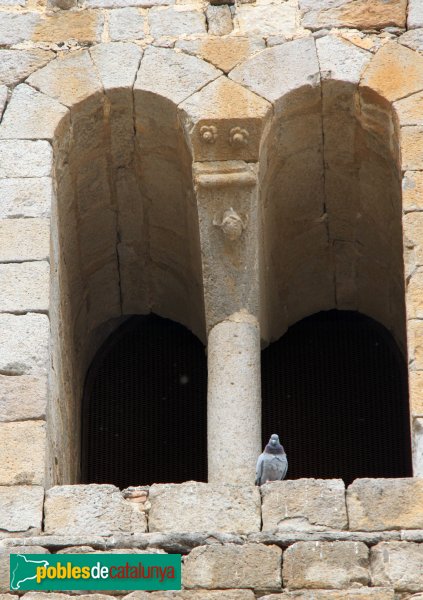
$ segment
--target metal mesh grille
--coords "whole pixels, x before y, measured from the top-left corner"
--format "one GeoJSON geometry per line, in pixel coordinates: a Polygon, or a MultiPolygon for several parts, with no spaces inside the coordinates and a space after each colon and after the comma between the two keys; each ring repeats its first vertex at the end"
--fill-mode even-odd
{"type": "Polygon", "coordinates": [[[321,478],[343,478],[347,484],[359,477],[402,477],[411,475],[411,457],[406,364],[390,334],[373,320],[353,312],[343,311],[327,311],[307,318],[290,328],[286,334],[262,352],[263,416],[263,445],[272,433],[279,433],[288,456],[289,466],[288,478],[312,477],[321,478]]]}
{"type": "Polygon", "coordinates": [[[83,410],[83,462],[82,469],[84,481],[94,483],[112,483],[122,488],[132,485],[149,484],[156,482],[179,482],[190,480],[205,481],[207,476],[206,439],[206,408],[207,374],[204,348],[197,338],[182,326],[166,319],[151,315],[147,317],[133,317],[112,335],[100,351],[87,376],[83,410]]]}

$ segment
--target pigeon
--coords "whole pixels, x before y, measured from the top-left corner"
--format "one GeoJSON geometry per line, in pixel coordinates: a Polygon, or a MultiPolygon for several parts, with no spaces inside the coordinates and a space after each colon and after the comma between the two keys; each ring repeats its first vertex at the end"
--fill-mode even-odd
{"type": "Polygon", "coordinates": [[[279,436],[276,434],[272,434],[268,443],[265,448],[263,453],[258,458],[256,469],[256,479],[255,484],[258,485],[273,481],[282,480],[285,478],[288,468],[288,463],[285,451],[279,440],[279,436]]]}

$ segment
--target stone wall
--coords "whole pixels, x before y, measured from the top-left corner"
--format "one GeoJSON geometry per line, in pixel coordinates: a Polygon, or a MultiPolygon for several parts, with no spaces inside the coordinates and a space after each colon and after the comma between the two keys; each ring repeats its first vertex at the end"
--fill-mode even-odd
{"type": "MultiPolygon", "coordinates": [[[[110,485],[58,486],[44,492],[40,487],[22,486],[2,487],[1,492],[0,525],[0,592],[8,592],[8,557],[11,552],[36,553],[122,552],[162,552],[183,554],[183,593],[151,593],[152,598],[206,599],[220,597],[235,600],[252,599],[256,597],[312,599],[348,598],[381,599],[407,598],[413,593],[423,592],[423,479],[357,479],[346,491],[342,481],[306,479],[273,483],[258,487],[195,483],[154,485],[149,488],[129,488],[122,492],[110,485]]],[[[129,598],[145,598],[141,593],[135,592],[129,598]]],[[[24,595],[30,600],[34,593],[24,595]]]]}

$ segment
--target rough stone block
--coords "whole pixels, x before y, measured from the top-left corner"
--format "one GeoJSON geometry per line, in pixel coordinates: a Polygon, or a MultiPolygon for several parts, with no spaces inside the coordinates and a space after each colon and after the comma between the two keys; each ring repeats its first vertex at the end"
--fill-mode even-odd
{"type": "Polygon", "coordinates": [[[281,34],[287,38],[292,38],[297,29],[297,9],[293,4],[286,2],[279,4],[272,4],[253,6],[244,4],[240,4],[236,10],[236,19],[240,33],[244,35],[255,35],[264,36],[281,34]]]}
{"type": "Polygon", "coordinates": [[[52,168],[52,150],[51,146],[48,142],[41,140],[34,141],[26,140],[0,140],[0,178],[41,177],[49,176],[52,168]]]}
{"type": "Polygon", "coordinates": [[[0,421],[4,422],[8,422],[32,419],[41,419],[45,418],[47,399],[47,380],[45,376],[38,377],[25,375],[17,376],[0,375],[0,421]]]}
{"type": "Polygon", "coordinates": [[[265,44],[263,39],[259,38],[252,38],[237,36],[235,37],[221,37],[191,40],[178,40],[175,45],[176,48],[181,48],[187,53],[203,59],[212,64],[226,73],[232,70],[235,66],[256,53],[265,49],[265,44]]]}
{"type": "Polygon", "coordinates": [[[100,11],[93,11],[87,10],[78,12],[58,12],[46,17],[38,23],[34,30],[32,37],[33,42],[63,43],[69,40],[76,40],[81,44],[93,43],[100,42],[104,22],[104,18],[100,11]]]}
{"type": "Polygon", "coordinates": [[[419,544],[410,542],[382,542],[371,548],[370,553],[370,561],[372,581],[374,586],[383,586],[395,588],[396,592],[417,592],[423,590],[423,544],[419,544]]]}
{"type": "Polygon", "coordinates": [[[206,22],[204,14],[200,11],[187,9],[187,7],[180,6],[175,7],[151,9],[148,18],[151,35],[156,38],[161,37],[176,37],[197,34],[206,33],[206,22]]]}
{"type": "Polygon", "coordinates": [[[52,488],[46,492],[45,511],[45,533],[64,536],[88,534],[105,536],[120,533],[142,533],[146,531],[146,518],[144,513],[136,509],[138,505],[134,505],[124,499],[120,491],[114,485],[93,485],[57,486],[52,488]]]}
{"type": "Polygon", "coordinates": [[[411,365],[411,369],[416,370],[423,370],[423,320],[411,319],[407,322],[408,349],[409,359],[411,365]]]}
{"type": "MultiPolygon", "coordinates": [[[[0,219],[0,262],[22,262],[30,260],[41,260],[49,258],[50,248],[50,226],[49,219],[20,219],[0,219]]],[[[4,200],[0,193],[0,203],[4,200]]]]}
{"type": "Polygon", "coordinates": [[[423,125],[423,92],[419,92],[394,103],[394,107],[401,126],[408,125],[423,125]]]}
{"type": "Polygon", "coordinates": [[[131,43],[115,42],[116,43],[99,44],[90,50],[91,56],[99,73],[104,89],[107,91],[120,88],[126,89],[132,93],[132,89],[140,63],[142,55],[142,50],[136,45],[131,43]]]}
{"type": "Polygon", "coordinates": [[[46,434],[44,421],[26,421],[24,422],[0,423],[0,485],[44,485],[46,434]]]}
{"type": "Polygon", "coordinates": [[[13,553],[28,554],[43,554],[41,555],[49,554],[48,550],[39,546],[12,546],[8,547],[0,547],[0,593],[3,593],[9,597],[3,600],[8,600],[16,597],[5,593],[9,591],[9,576],[10,570],[9,566],[10,562],[9,556],[13,553]]]}
{"type": "Polygon", "coordinates": [[[416,477],[423,477],[423,418],[414,418],[412,422],[413,446],[412,450],[413,454],[413,472],[416,477]]]}
{"type": "Polygon", "coordinates": [[[211,589],[250,588],[263,591],[279,590],[281,586],[281,566],[282,550],[276,546],[265,546],[261,544],[248,544],[242,545],[226,544],[222,545],[201,546],[194,549],[186,558],[183,570],[183,585],[187,588],[207,588],[211,589]]]}
{"type": "Polygon", "coordinates": [[[110,16],[109,28],[110,32],[110,37],[112,41],[129,40],[137,40],[145,38],[145,18],[137,8],[131,7],[127,8],[117,9],[112,12],[110,16]]]}
{"type": "Polygon", "coordinates": [[[68,109],[53,99],[37,91],[25,84],[21,84],[15,88],[0,125],[0,138],[7,139],[53,139],[58,125],[62,119],[67,114],[68,109]]]}
{"type": "MultiPolygon", "coordinates": [[[[21,217],[49,217],[52,199],[52,180],[49,178],[27,178],[5,179],[0,179],[0,219],[10,219],[23,220],[21,217]]],[[[28,242],[22,242],[21,248],[24,249],[28,242]]],[[[15,246],[11,246],[8,250],[13,253],[15,246]]],[[[3,249],[6,254],[8,249],[3,249]]]]}
{"type": "Polygon", "coordinates": [[[24,79],[35,70],[42,67],[55,56],[53,52],[39,49],[27,50],[18,50],[0,49],[0,84],[11,85],[15,84],[24,79]]]}
{"type": "Polygon", "coordinates": [[[25,312],[47,312],[49,307],[49,276],[50,272],[49,263],[45,261],[36,261],[32,262],[7,264],[0,264],[0,288],[2,291],[0,299],[0,312],[8,312],[12,313],[25,312]]]}
{"type": "Polygon", "coordinates": [[[403,216],[403,224],[404,238],[408,247],[414,249],[416,264],[417,266],[423,265],[423,212],[411,212],[403,216]]]}
{"type": "Polygon", "coordinates": [[[292,110],[298,112],[320,102],[320,71],[314,39],[310,38],[305,38],[292,41],[266,50],[249,59],[230,72],[229,77],[239,83],[273,103],[277,112],[292,110]],[[301,90],[301,96],[293,95],[294,90],[301,90]]]}
{"type": "MultiPolygon", "coordinates": [[[[378,52],[367,68],[360,84],[360,88],[367,88],[379,94],[389,102],[393,102],[417,92],[423,90],[423,57],[409,49],[403,46],[393,42],[388,42],[378,52]]],[[[372,97],[374,102],[378,102],[373,92],[372,97]]]]}
{"type": "Polygon", "coordinates": [[[33,33],[36,26],[40,19],[40,15],[35,12],[22,13],[0,12],[0,46],[14,45],[31,39],[33,33]]]}
{"type": "MultiPolygon", "coordinates": [[[[185,590],[178,592],[154,592],[144,599],[146,600],[150,599],[153,600],[255,600],[255,596],[253,590],[219,590],[215,591],[211,590],[185,590]]],[[[133,597],[133,600],[145,600],[138,596],[137,598],[133,597]]],[[[131,595],[126,597],[127,600],[132,600],[131,595]]]]}
{"type": "Polygon", "coordinates": [[[207,531],[218,531],[240,533],[256,532],[260,530],[260,497],[259,490],[253,486],[215,485],[193,482],[189,482],[182,484],[166,484],[152,485],[149,497],[151,504],[149,515],[149,531],[171,532],[186,531],[192,532],[207,531]]]}
{"type": "Polygon", "coordinates": [[[37,535],[41,532],[43,510],[44,490],[41,486],[0,486],[0,538],[2,530],[9,533],[15,532],[17,533],[28,532],[32,535],[37,535]]]}
{"type": "Polygon", "coordinates": [[[423,416],[423,371],[410,371],[409,374],[410,401],[410,409],[413,416],[423,416]]]}
{"type": "Polygon", "coordinates": [[[416,51],[423,52],[423,28],[418,29],[413,29],[406,32],[398,38],[398,42],[409,48],[416,51]]]}
{"type": "Polygon", "coordinates": [[[300,479],[271,483],[261,487],[262,501],[262,517],[263,523],[262,530],[267,531],[286,531],[338,529],[346,529],[348,524],[345,501],[345,487],[342,480],[330,480],[300,479]]]}
{"type": "Polygon", "coordinates": [[[407,315],[409,319],[423,319],[423,270],[415,270],[412,274],[408,281],[406,297],[407,315]]]}
{"type": "Polygon", "coordinates": [[[350,530],[373,531],[379,531],[397,529],[423,529],[423,479],[413,478],[404,478],[400,479],[356,479],[347,489],[347,505],[349,521],[350,530]]]}
{"type": "Polygon", "coordinates": [[[408,6],[407,29],[414,29],[423,27],[423,5],[421,0],[408,0],[408,6]]]}
{"type": "Polygon", "coordinates": [[[19,316],[8,314],[0,314],[0,374],[21,375],[26,373],[37,374],[46,372],[48,360],[49,319],[46,315],[28,314],[19,316]]]}
{"type": "Polygon", "coordinates": [[[88,51],[84,51],[53,60],[49,64],[32,74],[28,79],[28,83],[38,90],[50,97],[54,98],[64,105],[70,107],[74,106],[90,97],[102,92],[102,86],[95,69],[90,55],[88,51]]]}
{"type": "MultiPolygon", "coordinates": [[[[136,109],[139,102],[137,91],[146,91],[167,98],[177,106],[181,102],[211,81],[217,78],[221,73],[211,65],[195,57],[168,49],[150,47],[145,52],[134,87],[136,109]]],[[[136,110],[137,116],[142,120],[142,112],[136,110]]]]}
{"type": "Polygon", "coordinates": [[[333,590],[293,591],[263,596],[260,600],[395,600],[395,594],[393,589],[383,588],[367,588],[342,590],[333,590]]]}
{"type": "Polygon", "coordinates": [[[8,96],[8,88],[4,85],[0,85],[0,120],[1,120],[6,104],[8,96]]]}
{"type": "Polygon", "coordinates": [[[316,46],[321,70],[322,80],[337,80],[343,82],[351,83],[355,85],[359,82],[363,72],[373,56],[371,53],[361,49],[344,40],[334,36],[326,36],[316,40],[316,46]]]}
{"type": "Polygon", "coordinates": [[[335,27],[349,27],[359,29],[383,28],[388,26],[405,27],[407,4],[407,0],[300,0],[299,5],[303,15],[302,25],[313,30],[335,27]]]}
{"type": "Polygon", "coordinates": [[[369,552],[367,546],[360,542],[298,542],[289,547],[284,553],[283,576],[284,586],[293,589],[310,588],[343,589],[365,585],[369,585],[370,581],[369,572],[369,552]]]}
{"type": "Polygon", "coordinates": [[[402,164],[402,170],[423,170],[423,146],[421,141],[423,136],[423,126],[406,126],[401,128],[401,142],[402,164]]]}
{"type": "Polygon", "coordinates": [[[176,4],[175,3],[176,0],[84,0],[84,6],[91,8],[115,8],[113,9],[129,7],[150,8],[156,6],[164,6],[176,4]]]}
{"type": "Polygon", "coordinates": [[[407,171],[404,175],[402,182],[403,198],[403,208],[405,212],[416,211],[423,211],[423,172],[415,171],[407,171]]]}
{"type": "Polygon", "coordinates": [[[231,12],[228,5],[215,6],[209,5],[206,10],[206,16],[208,28],[208,34],[210,35],[223,36],[231,33],[233,28],[231,12]]]}

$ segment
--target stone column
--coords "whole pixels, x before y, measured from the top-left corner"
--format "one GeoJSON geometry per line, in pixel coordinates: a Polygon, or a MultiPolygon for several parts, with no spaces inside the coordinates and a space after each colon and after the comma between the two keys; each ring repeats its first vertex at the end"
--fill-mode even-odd
{"type": "Polygon", "coordinates": [[[206,319],[208,334],[208,447],[209,481],[216,482],[252,484],[254,480],[255,464],[261,449],[260,341],[259,314],[260,269],[257,165],[240,161],[196,163],[194,170],[201,244],[206,319]]]}
{"type": "Polygon", "coordinates": [[[209,482],[242,483],[253,483],[255,474],[255,465],[261,446],[261,390],[260,367],[260,332],[257,319],[246,312],[238,312],[214,326],[208,337],[208,466],[209,482]]]}

